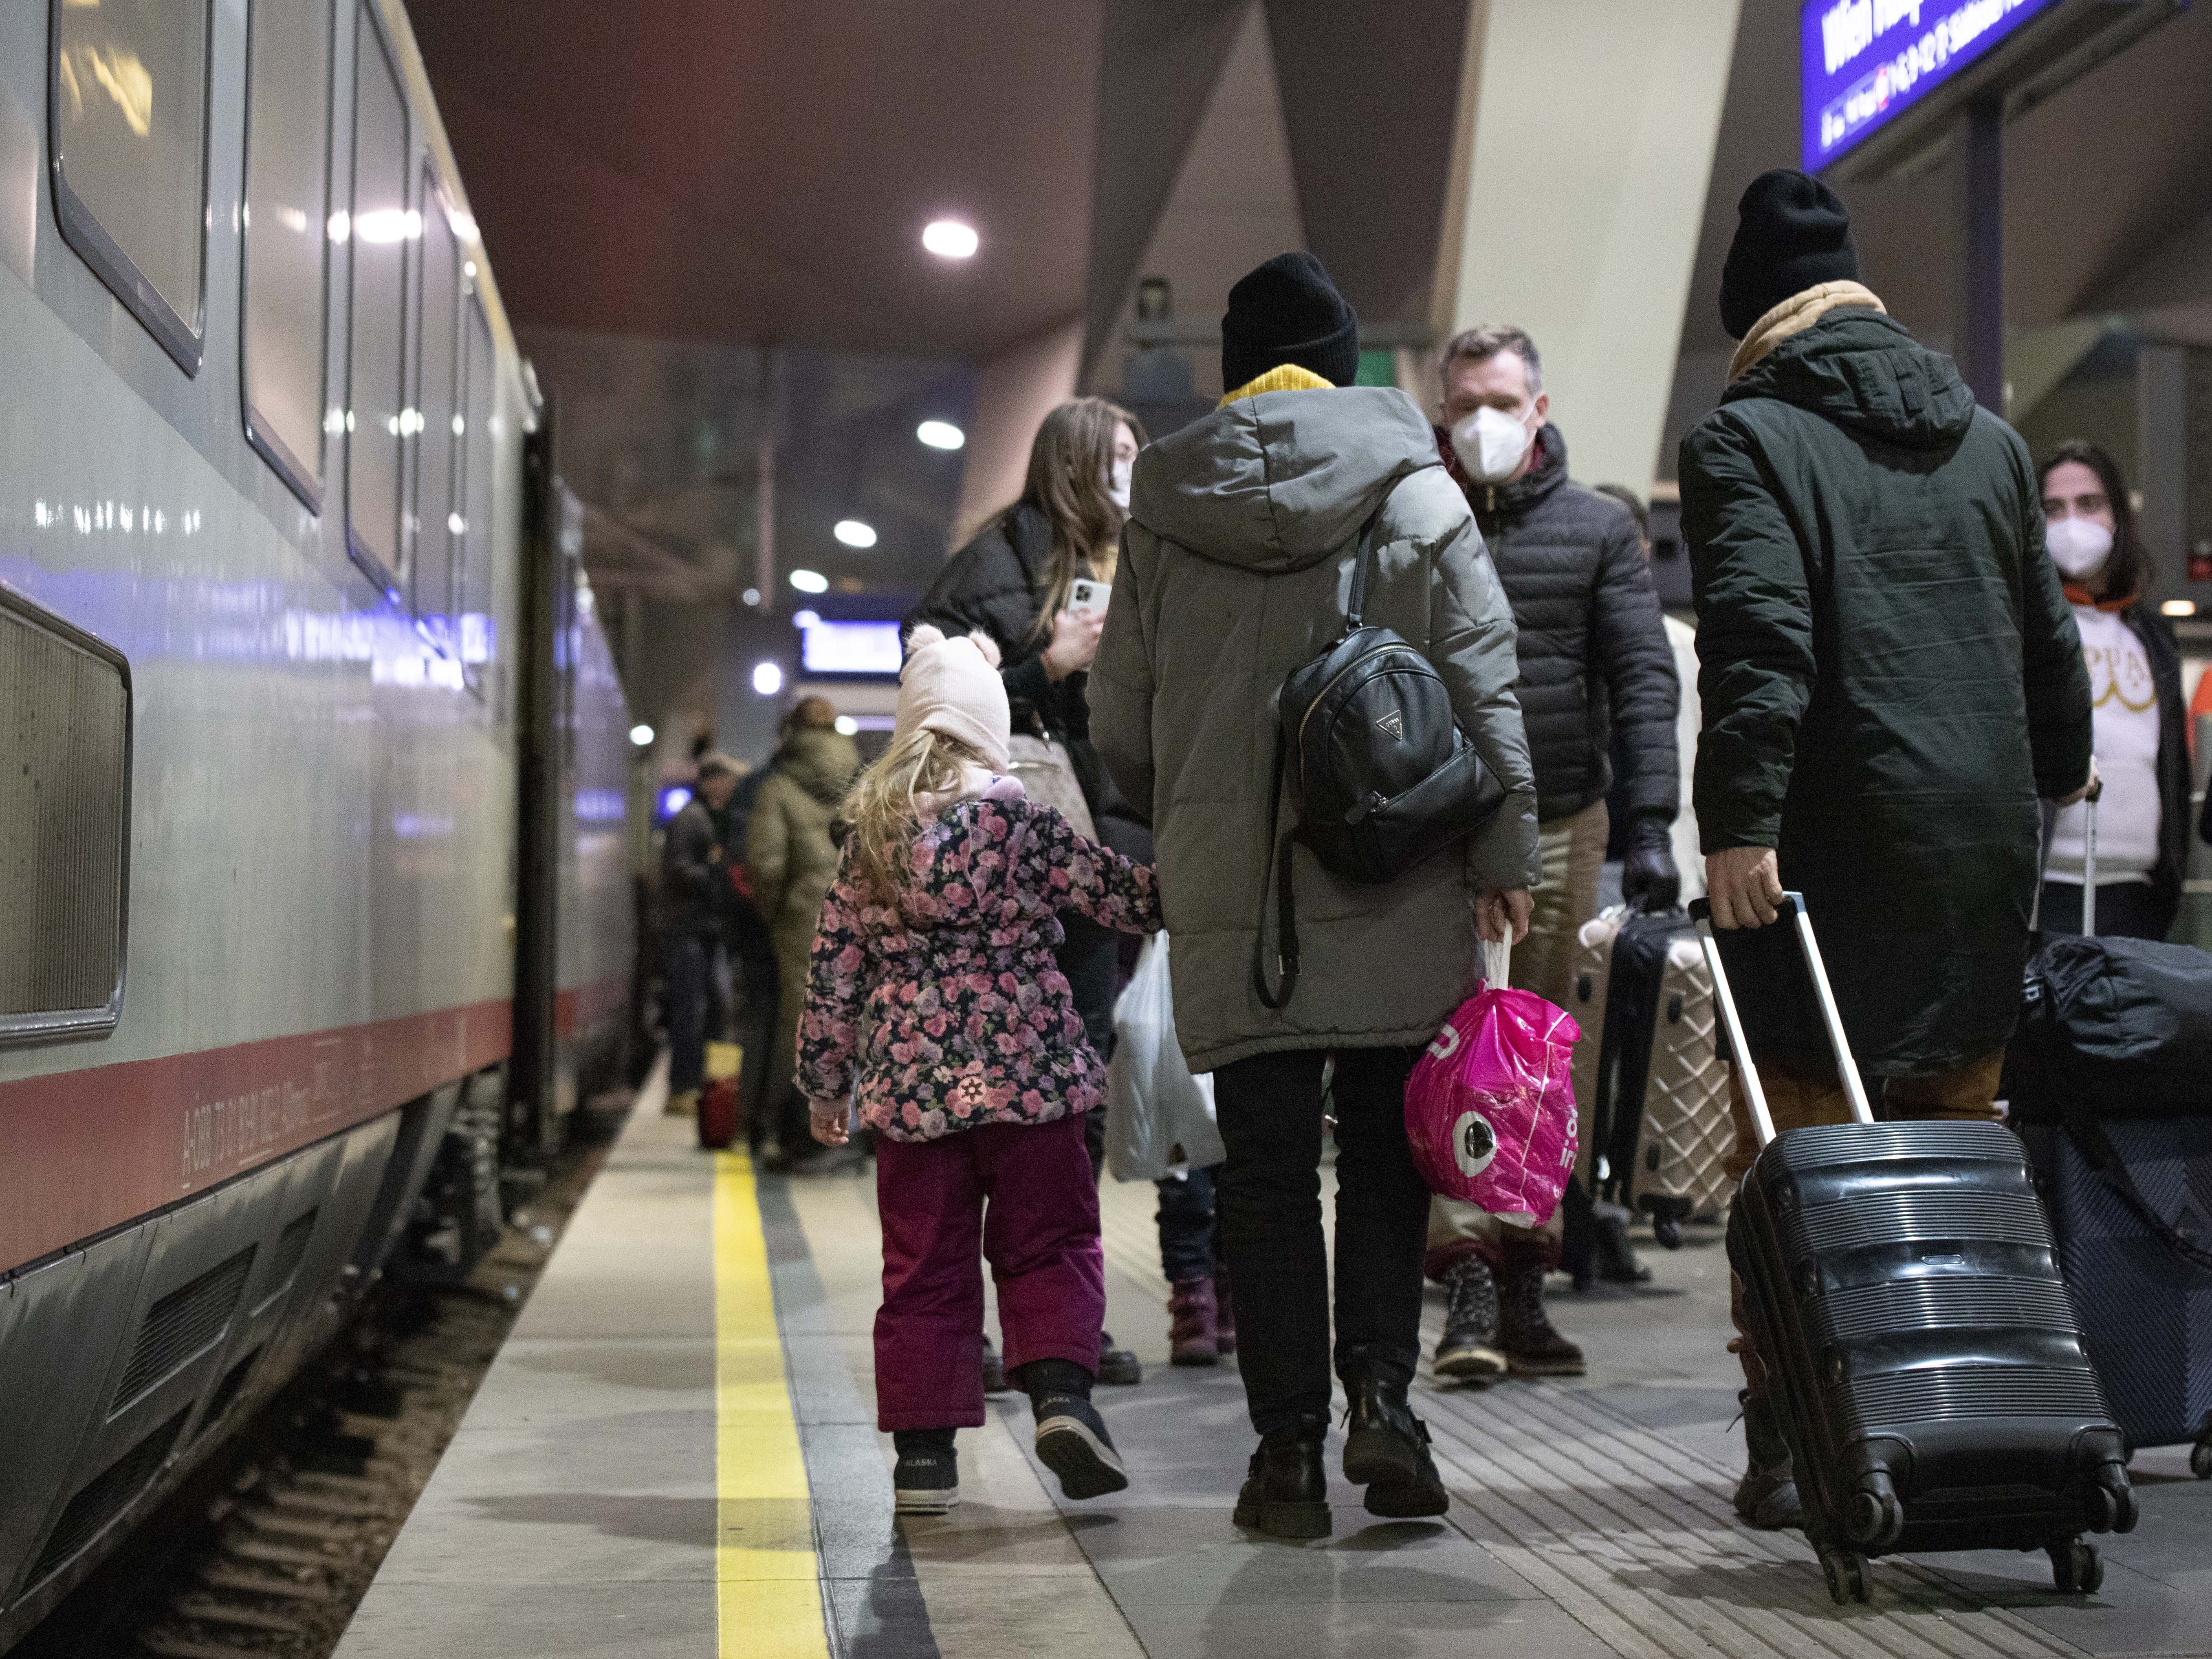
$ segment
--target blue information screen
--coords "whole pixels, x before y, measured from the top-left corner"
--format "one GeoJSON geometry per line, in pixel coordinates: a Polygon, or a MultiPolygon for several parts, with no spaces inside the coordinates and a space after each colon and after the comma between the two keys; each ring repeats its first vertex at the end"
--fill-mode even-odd
{"type": "Polygon", "coordinates": [[[1803,0],[1801,14],[1802,166],[1808,172],[1820,170],[1887,125],[2059,0],[1803,0]]]}

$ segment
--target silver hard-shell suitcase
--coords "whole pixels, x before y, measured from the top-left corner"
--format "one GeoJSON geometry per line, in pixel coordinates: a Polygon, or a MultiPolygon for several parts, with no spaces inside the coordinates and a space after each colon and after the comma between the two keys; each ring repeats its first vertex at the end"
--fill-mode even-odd
{"type": "Polygon", "coordinates": [[[1651,1215],[1656,1238],[1670,1249],[1679,1244],[1684,1219],[1722,1218],[1733,1191],[1722,1166],[1734,1140],[1725,1066],[1719,1056],[1711,977],[1696,939],[1684,936],[1669,945],[1659,991],[1636,1152],[1629,1175],[1628,1198],[1632,1208],[1651,1215]]]}

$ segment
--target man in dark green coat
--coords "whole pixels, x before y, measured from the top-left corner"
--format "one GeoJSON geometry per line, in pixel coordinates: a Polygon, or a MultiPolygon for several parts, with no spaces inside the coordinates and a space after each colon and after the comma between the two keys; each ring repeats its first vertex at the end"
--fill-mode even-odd
{"type": "MultiPolygon", "coordinates": [[[[2090,692],[2074,621],[2045,546],[2037,477],[2019,434],[1976,403],[1949,359],[1921,347],[1860,283],[1843,204],[1804,173],[1775,171],[1749,186],[1722,283],[1723,319],[1740,345],[1721,404],[1685,437],[1680,463],[1684,533],[1692,563],[1703,720],[1693,789],[1716,925],[1752,927],[1773,921],[1784,887],[1804,892],[1854,1053],[1892,1117],[1988,1117],[2020,1000],[2037,860],[2037,799],[2078,799],[2093,775],[2090,692]]],[[[1850,1116],[1820,1034],[1778,1029],[1747,1008],[1755,1061],[1778,1130],[1850,1116]]],[[[1796,1524],[1796,1500],[1756,1353],[1744,1344],[1752,1466],[1736,1504],[1753,1524],[1796,1524]]],[[[1757,1151],[1739,1092],[1734,1175],[1748,1167],[1757,1151]]]]}

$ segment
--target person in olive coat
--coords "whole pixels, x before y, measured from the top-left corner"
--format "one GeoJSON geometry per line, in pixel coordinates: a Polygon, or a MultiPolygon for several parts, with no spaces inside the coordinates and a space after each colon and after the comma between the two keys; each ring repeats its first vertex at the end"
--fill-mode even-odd
{"type": "MultiPolygon", "coordinates": [[[[767,1096],[784,1123],[791,1121],[784,1109],[793,1090],[798,1021],[806,999],[809,957],[823,898],[836,878],[841,855],[830,830],[837,807],[860,768],[859,753],[851,738],[835,730],[835,707],[819,696],[800,701],[787,720],[786,735],[753,805],[748,825],[744,861],[755,902],[769,923],[778,964],[779,996],[775,1042],[769,1063],[767,1096]]],[[[787,1133],[779,1150],[787,1160],[796,1149],[787,1133]]]]}
{"type": "MultiPolygon", "coordinates": [[[[1779,169],[1750,185],[1721,283],[1723,321],[1741,343],[1721,404],[1683,439],[1679,476],[1696,605],[1702,717],[1693,792],[1715,925],[1752,928],[1775,921],[1785,886],[1806,896],[1850,1046],[1891,1118],[1991,1118],[2003,1048],[2016,1021],[2037,872],[2038,799],[2078,799],[2093,781],[2090,693],[2077,630],[2045,546],[2037,475],[2021,437],[1975,401],[1949,359],[1923,348],[1860,283],[1844,205],[1824,184],[1779,169]]],[[[1748,1042],[1778,1130],[1849,1118],[1826,1042],[1760,1003],[1760,983],[1739,982],[1748,1042]]],[[[1759,1354],[1743,1340],[1751,1465],[1735,1502],[1753,1525],[1796,1525],[1801,1513],[1759,1354]]],[[[1758,1151],[1739,1087],[1731,1176],[1741,1175],[1758,1151]]]]}

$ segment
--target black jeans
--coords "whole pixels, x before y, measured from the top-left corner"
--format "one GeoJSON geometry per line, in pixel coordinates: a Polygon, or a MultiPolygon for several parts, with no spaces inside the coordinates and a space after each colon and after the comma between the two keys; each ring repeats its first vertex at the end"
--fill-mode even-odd
{"type": "MultiPolygon", "coordinates": [[[[1218,1227],[1231,1281],[1240,1366],[1253,1425],[1261,1435],[1300,1423],[1323,1431],[1331,1410],[1331,1304],[1320,1199],[1324,1049],[1272,1053],[1221,1066],[1214,1072],[1217,1114],[1228,1158],[1216,1172],[1218,1227]]],[[[1404,1088],[1419,1048],[1340,1048],[1334,1080],[1338,1188],[1335,1218],[1334,1368],[1340,1372],[1364,1365],[1388,1384],[1410,1385],[1419,1358],[1424,1253],[1431,1196],[1414,1164],[1404,1127],[1404,1088]]]]}
{"type": "Polygon", "coordinates": [[[675,1094],[700,1089],[703,1075],[704,1044],[709,1036],[720,1037],[726,1016],[716,970],[719,939],[680,930],[663,936],[666,1013],[671,1052],[670,1091],[675,1094]]]}
{"type": "Polygon", "coordinates": [[[1215,1165],[1192,1168],[1182,1177],[1170,1176],[1155,1182],[1158,1194],[1157,1221],[1163,1272],[1170,1285],[1212,1276],[1217,1250],[1215,1165]]]}
{"type": "MultiPolygon", "coordinates": [[[[2148,880],[2100,884],[2097,897],[2097,929],[2099,935],[2162,940],[2166,930],[2166,915],[2148,880]]],[[[2046,881],[2043,886],[2037,926],[2044,933],[2079,934],[2083,919],[2083,886],[2079,883],[2046,881]]]]}

